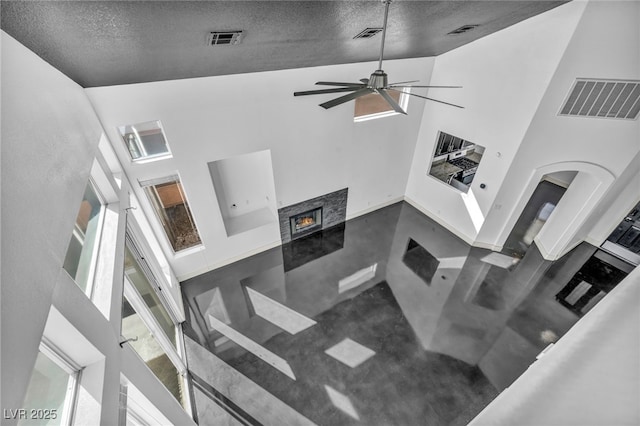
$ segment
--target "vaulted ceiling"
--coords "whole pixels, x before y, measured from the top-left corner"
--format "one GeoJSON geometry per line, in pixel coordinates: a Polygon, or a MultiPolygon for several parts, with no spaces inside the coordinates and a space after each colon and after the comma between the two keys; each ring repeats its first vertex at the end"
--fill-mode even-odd
{"type": "MultiPolygon", "coordinates": [[[[93,87],[263,71],[371,61],[378,58],[380,47],[380,35],[363,39],[353,39],[366,27],[382,27],[384,7],[380,0],[358,1],[13,1],[2,0],[1,5],[1,28],[83,87],[93,87]],[[210,31],[243,30],[241,43],[231,46],[210,46],[205,42],[210,31]]],[[[518,0],[514,1],[419,1],[397,0],[391,4],[384,59],[399,59],[438,55],[558,6],[567,1],[518,0]],[[447,34],[465,25],[478,25],[472,31],[456,35],[447,34]]]]}

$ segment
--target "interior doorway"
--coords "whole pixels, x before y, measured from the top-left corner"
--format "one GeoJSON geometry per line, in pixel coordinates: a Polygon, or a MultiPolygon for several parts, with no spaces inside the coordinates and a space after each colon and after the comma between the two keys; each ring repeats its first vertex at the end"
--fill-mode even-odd
{"type": "Polygon", "coordinates": [[[552,176],[545,176],[538,184],[510,233],[503,247],[503,253],[517,257],[522,258],[532,243],[534,238],[542,228],[564,194],[575,174],[574,172],[572,175],[562,176],[566,178],[560,180],[556,179],[552,176]]]}

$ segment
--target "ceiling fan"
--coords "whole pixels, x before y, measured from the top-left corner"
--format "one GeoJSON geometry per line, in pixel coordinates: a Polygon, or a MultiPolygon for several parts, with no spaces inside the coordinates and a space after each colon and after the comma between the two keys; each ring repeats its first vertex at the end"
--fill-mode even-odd
{"type": "Polygon", "coordinates": [[[424,86],[406,85],[417,81],[410,81],[394,83],[388,83],[388,76],[382,69],[383,56],[388,14],[389,6],[392,0],[381,0],[385,4],[384,21],[382,31],[380,53],[378,69],[367,78],[360,79],[360,83],[331,82],[321,81],[317,82],[316,85],[330,86],[338,86],[334,88],[294,92],[294,96],[298,96],[346,92],[352,92],[348,94],[320,104],[321,107],[328,109],[363,96],[373,93],[377,93],[398,113],[407,114],[402,108],[390,95],[388,91],[402,92],[409,95],[441,103],[459,108],[465,108],[461,106],[408,92],[403,91],[404,88],[459,88],[462,86],[424,86]]]}

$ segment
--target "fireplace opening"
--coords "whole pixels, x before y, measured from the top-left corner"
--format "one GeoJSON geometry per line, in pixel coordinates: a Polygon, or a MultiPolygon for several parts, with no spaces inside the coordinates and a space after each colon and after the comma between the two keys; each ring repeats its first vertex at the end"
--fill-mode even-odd
{"type": "Polygon", "coordinates": [[[312,231],[317,230],[322,228],[322,206],[309,211],[292,216],[290,218],[291,236],[298,236],[301,234],[306,234],[312,231]]]}

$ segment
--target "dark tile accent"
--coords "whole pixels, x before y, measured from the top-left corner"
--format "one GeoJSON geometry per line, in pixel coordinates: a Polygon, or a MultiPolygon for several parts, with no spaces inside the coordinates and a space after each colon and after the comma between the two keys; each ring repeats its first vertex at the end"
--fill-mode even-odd
{"type": "Polygon", "coordinates": [[[292,205],[281,208],[278,211],[282,244],[287,243],[292,240],[289,218],[292,216],[315,209],[323,206],[322,229],[326,229],[340,223],[345,221],[348,192],[348,187],[340,190],[292,205]]]}

